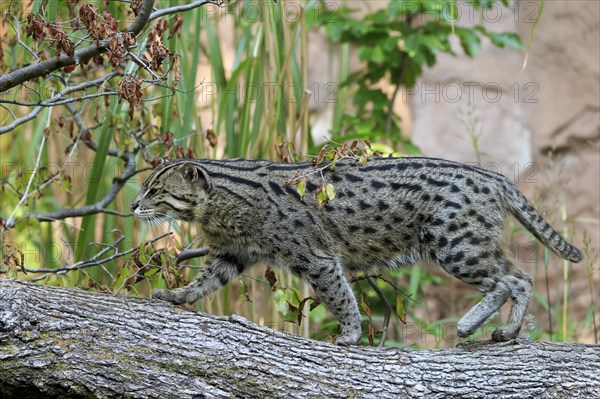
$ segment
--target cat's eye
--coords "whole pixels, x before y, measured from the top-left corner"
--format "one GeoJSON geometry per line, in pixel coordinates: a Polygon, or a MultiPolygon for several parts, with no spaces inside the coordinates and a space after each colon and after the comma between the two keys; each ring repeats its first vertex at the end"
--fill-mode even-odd
{"type": "Polygon", "coordinates": [[[149,190],[148,190],[146,194],[146,197],[150,197],[154,196],[157,192],[158,190],[154,188],[153,188],[149,190]]]}

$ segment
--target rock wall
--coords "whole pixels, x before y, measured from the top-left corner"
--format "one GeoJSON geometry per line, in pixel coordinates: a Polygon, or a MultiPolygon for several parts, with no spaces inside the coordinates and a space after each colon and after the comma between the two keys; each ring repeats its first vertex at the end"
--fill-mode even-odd
{"type": "MultiPolygon", "coordinates": [[[[522,70],[524,54],[484,43],[481,54],[472,59],[462,55],[455,57],[441,55],[435,67],[427,71],[407,98],[412,120],[411,138],[427,155],[467,162],[479,162],[484,167],[501,172],[513,180],[556,227],[563,230],[562,213],[563,208],[574,223],[567,223],[572,228],[573,240],[581,248],[584,232],[590,235],[592,248],[600,249],[600,176],[600,3],[592,1],[546,1],[542,16],[535,32],[526,67],[522,70]],[[473,143],[473,135],[478,136],[476,152],[473,143]]],[[[497,21],[494,14],[487,16],[486,26],[495,31],[518,31],[526,44],[540,4],[536,1],[520,1],[509,11],[505,9],[497,21]]],[[[572,320],[583,320],[591,305],[587,265],[587,261],[572,266],[569,284],[572,320]]],[[[537,289],[544,293],[543,256],[537,265],[526,259],[524,250],[515,256],[520,268],[535,276],[537,289]]],[[[551,287],[558,287],[551,296],[562,295],[563,263],[555,260],[549,269],[551,287]]],[[[599,275],[597,261],[593,277],[598,307],[599,275]]],[[[530,311],[537,315],[544,315],[541,305],[533,301],[530,311]]],[[[523,247],[533,239],[522,236],[519,241],[523,247]]],[[[460,23],[480,23],[480,16],[460,23]]]]}

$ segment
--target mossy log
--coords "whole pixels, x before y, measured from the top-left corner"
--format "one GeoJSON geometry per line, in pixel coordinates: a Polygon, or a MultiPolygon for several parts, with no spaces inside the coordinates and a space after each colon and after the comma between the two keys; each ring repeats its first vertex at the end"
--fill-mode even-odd
{"type": "Polygon", "coordinates": [[[31,398],[59,397],[130,398],[440,398],[458,397],[467,398],[600,398],[600,347],[580,344],[515,341],[504,343],[477,342],[447,350],[403,350],[394,348],[344,347],[291,335],[257,325],[238,316],[216,317],[155,300],[125,297],[47,286],[2,278],[0,282],[0,397],[31,398]]]}

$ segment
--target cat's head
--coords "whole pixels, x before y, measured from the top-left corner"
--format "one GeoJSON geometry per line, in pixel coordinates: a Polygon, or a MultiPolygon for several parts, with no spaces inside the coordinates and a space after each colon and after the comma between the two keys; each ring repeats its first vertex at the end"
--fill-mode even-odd
{"type": "Polygon", "coordinates": [[[181,159],[170,162],[166,161],[156,167],[143,184],[140,191],[131,203],[131,210],[136,217],[148,221],[160,221],[166,219],[172,219],[188,221],[197,220],[202,213],[211,188],[210,180],[206,171],[197,160],[181,159]]]}

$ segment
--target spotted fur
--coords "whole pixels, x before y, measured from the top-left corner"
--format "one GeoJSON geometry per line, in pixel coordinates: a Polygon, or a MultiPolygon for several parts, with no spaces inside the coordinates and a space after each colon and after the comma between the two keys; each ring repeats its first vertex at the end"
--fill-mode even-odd
{"type": "Polygon", "coordinates": [[[305,279],[321,300],[340,322],[342,334],[336,342],[347,345],[359,343],[361,335],[360,317],[357,303],[343,273],[401,267],[425,261],[439,265],[449,273],[480,290],[485,297],[458,322],[458,336],[467,337],[511,297],[513,303],[506,326],[495,331],[492,338],[501,342],[516,337],[521,327],[532,293],[532,280],[515,267],[503,244],[503,223],[508,213],[513,214],[534,236],[560,256],[577,263],[582,260],[582,253],[563,239],[540,215],[510,181],[501,175],[470,166],[439,159],[406,157],[391,159],[371,159],[362,167],[353,160],[340,160],[334,168],[315,173],[312,163],[290,164],[241,159],[221,161],[183,159],[162,164],[153,171],[132,203],[132,210],[137,217],[144,219],[168,217],[199,223],[210,248],[205,269],[189,286],[172,290],[155,290],[154,297],[176,303],[191,303],[213,292],[254,264],[261,262],[288,268],[305,279]],[[307,192],[314,192],[323,177],[334,184],[337,196],[323,208],[318,207],[313,195],[300,196],[295,187],[285,184],[297,170],[299,176],[307,175],[307,192]]]}

